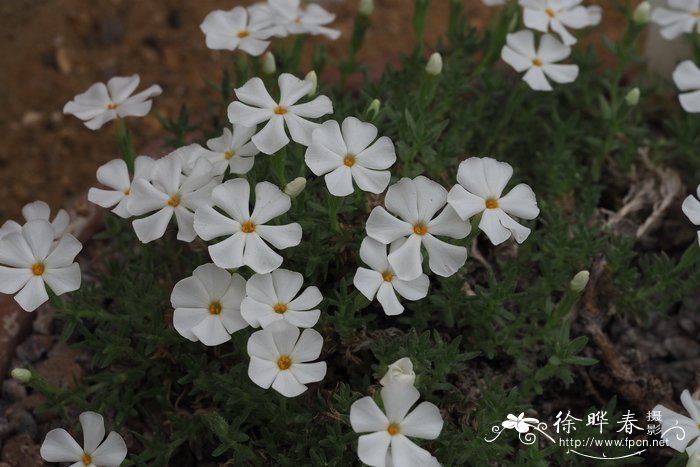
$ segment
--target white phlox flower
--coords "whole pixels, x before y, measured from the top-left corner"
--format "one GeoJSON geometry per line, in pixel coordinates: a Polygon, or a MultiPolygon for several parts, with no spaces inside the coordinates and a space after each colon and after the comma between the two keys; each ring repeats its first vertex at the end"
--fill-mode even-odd
{"type": "Polygon", "coordinates": [[[539,212],[535,195],[531,188],[525,184],[516,185],[506,196],[501,195],[513,173],[513,169],[509,164],[490,158],[471,157],[460,164],[457,176],[458,185],[453,186],[448,196],[448,202],[461,218],[467,220],[476,215],[481,213],[479,229],[484,232],[493,244],[497,245],[507,240],[512,235],[517,242],[522,243],[529,235],[532,230],[520,224],[511,216],[530,220],[536,218],[539,212]]]}
{"type": "Polygon", "coordinates": [[[285,126],[288,130],[292,140],[307,147],[311,142],[311,133],[319,125],[306,119],[311,118],[317,118],[333,112],[332,103],[328,97],[321,95],[306,103],[296,104],[299,100],[305,97],[313,86],[313,82],[306,80],[301,80],[290,74],[284,73],[279,76],[278,81],[281,94],[278,103],[271,97],[260,78],[253,78],[235,90],[236,95],[239,100],[231,103],[228,108],[228,116],[231,124],[240,124],[250,128],[267,121],[266,125],[251,138],[256,147],[265,154],[273,154],[289,143],[289,138],[286,133],[285,126]]]}
{"type": "Polygon", "coordinates": [[[416,376],[413,368],[413,364],[409,357],[404,357],[389,365],[386,373],[379,382],[383,387],[394,382],[412,385],[415,383],[416,376]]]}
{"type": "Polygon", "coordinates": [[[534,33],[529,30],[524,30],[507,35],[506,44],[503,48],[501,54],[502,59],[518,72],[526,71],[523,79],[533,90],[544,91],[552,91],[548,78],[558,83],[571,83],[577,79],[579,72],[579,66],[572,64],[562,64],[556,63],[569,57],[571,49],[549,34],[543,35],[540,40],[539,48],[535,49],[535,40],[534,33]]]}
{"type": "MultiPolygon", "coordinates": [[[[692,195],[686,197],[682,205],[682,210],[692,223],[697,226],[700,226],[700,202],[698,198],[700,198],[700,186],[698,186],[697,191],[697,198],[692,195]]],[[[700,243],[700,230],[698,233],[698,240],[700,243]]]]}
{"type": "Polygon", "coordinates": [[[214,188],[211,198],[214,206],[203,206],[195,212],[194,229],[201,238],[207,241],[222,237],[227,237],[218,243],[208,246],[209,253],[214,263],[223,268],[238,268],[246,265],[259,274],[265,274],[278,268],[282,263],[282,257],[271,248],[268,243],[277,249],[283,249],[298,245],[301,241],[302,231],[301,226],[297,223],[282,225],[264,225],[269,221],[287,212],[291,206],[291,199],[276,186],[268,182],[258,183],[255,188],[255,204],[251,215],[249,207],[250,186],[247,180],[238,178],[226,182],[214,188]]]}
{"type": "Polygon", "coordinates": [[[686,112],[695,113],[700,112],[700,70],[691,60],[687,60],[680,63],[673,72],[673,80],[680,91],[679,98],[681,105],[686,112]]]}
{"type": "Polygon", "coordinates": [[[520,4],[523,8],[523,19],[526,27],[543,32],[553,31],[559,35],[564,44],[571,45],[577,43],[576,39],[566,28],[579,29],[591,26],[593,21],[600,22],[598,14],[602,14],[599,8],[591,10],[581,5],[582,0],[520,0],[520,4]]]}
{"type": "Polygon", "coordinates": [[[232,50],[239,49],[253,56],[259,56],[266,50],[270,43],[269,39],[275,35],[279,35],[281,28],[273,23],[272,17],[259,9],[248,9],[238,6],[228,11],[218,10],[210,12],[199,27],[206,36],[206,44],[209,49],[232,50]]]}
{"type": "Polygon", "coordinates": [[[82,427],[84,443],[82,449],[66,430],[60,428],[51,430],[46,436],[40,450],[41,457],[48,462],[72,462],[71,467],[117,467],[125,460],[127,453],[127,447],[122,437],[114,431],[110,432],[105,439],[105,430],[103,417],[95,412],[86,411],[82,413],[79,418],[82,427]]]}
{"type": "Polygon", "coordinates": [[[223,175],[228,167],[232,174],[244,174],[248,172],[253,168],[255,157],[260,152],[251,140],[256,131],[256,127],[247,127],[240,125],[233,125],[233,131],[228,128],[224,128],[223,133],[220,137],[209,139],[207,142],[208,151],[203,156],[212,164],[214,172],[219,175],[223,175]]]}
{"type": "Polygon", "coordinates": [[[353,117],[347,117],[342,124],[342,128],[336,121],[330,120],[325,122],[313,131],[311,143],[306,152],[305,159],[307,165],[316,176],[324,175],[326,185],[330,193],[336,196],[346,196],[354,192],[353,180],[361,190],[373,193],[382,193],[389,184],[391,174],[387,169],[395,163],[396,159],[394,144],[388,137],[384,136],[376,140],[378,130],[373,124],[363,122],[353,117]]]}
{"type": "Polygon", "coordinates": [[[85,126],[93,130],[99,129],[107,122],[117,118],[123,118],[131,116],[146,116],[150,110],[152,105],[151,98],[162,93],[161,86],[153,85],[137,94],[132,95],[141,80],[138,73],[128,77],[112,77],[107,84],[101,83],[94,83],[85,93],[77,95],[63,107],[64,114],[71,114],[84,121],[85,126]]]}
{"type": "Polygon", "coordinates": [[[252,326],[266,328],[272,323],[279,320],[287,320],[296,327],[309,328],[316,324],[320,316],[320,310],[315,308],[320,304],[323,298],[318,288],[314,286],[308,287],[300,295],[299,292],[303,285],[303,277],[300,273],[283,269],[279,269],[266,274],[255,274],[248,281],[246,285],[246,296],[241,306],[242,317],[252,326]]]}
{"type": "MultiPolygon", "coordinates": [[[[112,208],[113,213],[122,218],[127,218],[131,217],[131,213],[127,210],[127,203],[130,196],[132,181],[125,161],[121,159],[114,159],[99,167],[96,176],[99,182],[110,190],[92,187],[88,192],[88,200],[93,203],[105,208],[112,208]]],[[[141,178],[146,180],[150,180],[155,160],[147,156],[138,156],[134,162],[134,180],[141,178]]]]}
{"type": "Polygon", "coordinates": [[[660,412],[662,425],[661,430],[662,438],[666,441],[666,445],[679,452],[685,451],[690,456],[700,451],[700,401],[694,399],[688,390],[684,390],[681,395],[681,401],[683,406],[689,414],[689,417],[675,412],[661,405],[656,406],[651,410],[655,412],[660,412]]]}
{"type": "MultiPolygon", "coordinates": [[[[376,297],[386,314],[390,316],[400,314],[404,311],[397,295],[413,301],[426,297],[429,289],[429,279],[427,275],[421,273],[417,278],[410,280],[399,279],[389,263],[386,245],[367,236],[363,241],[360,248],[360,257],[371,269],[358,267],[352,283],[368,300],[372,300],[376,297]]],[[[393,249],[402,241],[398,241],[391,245],[393,249]]]]}
{"type": "Polygon", "coordinates": [[[650,17],[651,21],[660,26],[660,33],[666,40],[672,40],[685,33],[696,33],[700,32],[700,0],[668,0],[668,3],[671,8],[658,7],[653,10],[650,17]]]}
{"type": "Polygon", "coordinates": [[[300,330],[286,320],[280,320],[272,323],[266,328],[253,333],[248,340],[247,349],[250,359],[248,374],[252,381],[259,386],[266,389],[271,387],[286,397],[295,397],[307,390],[306,384],[320,381],[325,377],[327,369],[325,362],[311,362],[319,357],[323,346],[323,338],[320,333],[312,329],[306,329],[300,334],[300,330]]]}
{"type": "Polygon", "coordinates": [[[368,235],[386,246],[397,240],[406,238],[406,241],[389,253],[388,261],[394,274],[401,280],[412,281],[422,275],[421,245],[425,246],[428,253],[430,270],[436,274],[445,277],[450,276],[463,266],[467,257],[467,251],[465,247],[453,245],[438,239],[437,236],[445,236],[456,239],[462,239],[470,233],[470,225],[459,217],[451,207],[446,205],[447,197],[447,190],[439,184],[423,176],[419,176],[413,179],[405,178],[389,187],[385,199],[386,208],[379,206],[373,209],[367,221],[366,228],[368,235]]]}
{"type": "Polygon", "coordinates": [[[273,14],[275,14],[277,19],[277,23],[286,29],[289,34],[302,34],[323,35],[330,39],[335,40],[340,36],[340,31],[325,26],[334,21],[335,15],[327,11],[319,5],[312,3],[302,7],[301,0],[268,0],[268,4],[273,14]]]}

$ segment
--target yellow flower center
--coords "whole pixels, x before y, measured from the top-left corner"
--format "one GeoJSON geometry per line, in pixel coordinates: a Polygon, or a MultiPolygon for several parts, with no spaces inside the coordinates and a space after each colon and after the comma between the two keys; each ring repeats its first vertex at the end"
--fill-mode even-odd
{"type": "Polygon", "coordinates": [[[548,8],[548,9],[545,10],[546,14],[551,18],[555,17],[556,14],[554,10],[548,8]]]}
{"type": "Polygon", "coordinates": [[[391,282],[392,281],[394,276],[391,272],[387,271],[382,274],[383,280],[387,282],[391,282]]]}
{"type": "Polygon", "coordinates": [[[278,314],[284,314],[287,310],[287,306],[283,304],[279,303],[273,306],[274,311],[278,314]]]}
{"type": "Polygon", "coordinates": [[[237,35],[240,39],[242,39],[250,35],[251,34],[247,31],[243,30],[244,31],[240,31],[237,35]]]}
{"type": "Polygon", "coordinates": [[[36,262],[38,263],[33,264],[31,268],[33,274],[37,276],[42,276],[45,270],[45,269],[44,265],[40,262],[36,262]]]}
{"type": "Polygon", "coordinates": [[[292,364],[292,362],[289,356],[280,356],[277,362],[277,365],[280,370],[288,370],[292,364]]]}
{"type": "Polygon", "coordinates": [[[692,16],[696,17],[700,17],[700,10],[699,10],[692,12],[692,16]]]}
{"type": "Polygon", "coordinates": [[[224,152],[224,159],[226,160],[230,160],[235,154],[236,153],[232,150],[228,150],[224,152]]]}
{"type": "Polygon", "coordinates": [[[536,58],[532,60],[532,64],[535,66],[540,67],[542,66],[542,61],[538,58],[536,58]]]}
{"type": "Polygon", "coordinates": [[[245,221],[245,222],[241,224],[241,231],[246,234],[251,233],[255,231],[255,226],[253,222],[251,221],[245,221]]]}
{"type": "Polygon", "coordinates": [[[490,198],[485,201],[485,205],[487,209],[495,209],[499,207],[499,205],[498,200],[491,198],[490,198]]]}
{"type": "Polygon", "coordinates": [[[110,110],[115,110],[119,105],[115,103],[111,102],[112,103],[107,104],[107,109],[110,110]]]}
{"type": "Polygon", "coordinates": [[[92,459],[90,455],[86,453],[81,457],[81,461],[84,465],[88,465],[92,464],[92,459]]]}
{"type": "Polygon", "coordinates": [[[180,195],[176,193],[176,194],[171,197],[167,202],[168,206],[175,208],[179,206],[180,204],[181,199],[180,195]]]}
{"type": "Polygon", "coordinates": [[[351,154],[347,154],[344,159],[343,162],[344,165],[348,167],[352,167],[355,163],[356,159],[355,155],[351,154]]]}
{"type": "Polygon", "coordinates": [[[281,115],[283,115],[287,113],[287,111],[284,107],[280,106],[278,106],[273,110],[274,114],[281,115]]]}
{"type": "Polygon", "coordinates": [[[126,197],[127,196],[130,194],[130,190],[128,189],[127,189],[123,191],[123,193],[126,197]]]}
{"type": "Polygon", "coordinates": [[[428,232],[428,227],[421,223],[420,224],[416,224],[413,229],[414,233],[420,236],[425,236],[428,232]]]}
{"type": "Polygon", "coordinates": [[[394,423],[392,423],[388,426],[387,431],[391,436],[394,436],[400,433],[400,430],[398,424],[394,423]]]}
{"type": "Polygon", "coordinates": [[[213,301],[209,306],[208,310],[210,314],[215,315],[219,315],[222,311],[222,306],[220,302],[218,301],[213,301]]]}

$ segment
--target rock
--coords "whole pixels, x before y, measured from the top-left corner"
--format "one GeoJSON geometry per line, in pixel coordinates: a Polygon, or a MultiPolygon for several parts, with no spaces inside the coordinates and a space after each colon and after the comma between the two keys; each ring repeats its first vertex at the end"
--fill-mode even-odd
{"type": "Polygon", "coordinates": [[[26,387],[23,384],[16,380],[11,378],[9,378],[2,382],[2,395],[4,399],[14,402],[19,402],[23,400],[27,395],[26,387]]]}
{"type": "Polygon", "coordinates": [[[25,362],[34,363],[47,353],[52,346],[54,341],[54,337],[45,335],[33,334],[17,347],[16,354],[18,358],[25,362]]]}
{"type": "Polygon", "coordinates": [[[0,461],[6,462],[12,466],[31,467],[43,467],[44,463],[40,455],[40,447],[33,441],[29,435],[25,434],[19,434],[7,440],[3,447],[0,457],[0,461]]]}
{"type": "Polygon", "coordinates": [[[122,41],[124,33],[124,29],[122,21],[117,16],[111,16],[102,20],[100,24],[100,33],[102,41],[105,45],[109,45],[118,43],[122,41]]]}
{"type": "Polygon", "coordinates": [[[0,295],[0,375],[3,376],[7,374],[11,360],[17,345],[31,329],[32,321],[34,317],[34,313],[27,313],[19,307],[11,296],[7,295],[0,295]]]}
{"type": "Polygon", "coordinates": [[[37,310],[35,319],[33,325],[33,329],[36,333],[47,335],[51,335],[53,331],[53,326],[55,314],[55,310],[50,306],[45,306],[37,310]]]}
{"type": "Polygon", "coordinates": [[[72,66],[67,49],[63,47],[58,47],[55,52],[55,61],[56,65],[61,73],[66,74],[70,74],[72,70],[72,66]]]}
{"type": "Polygon", "coordinates": [[[42,121],[44,117],[40,112],[29,110],[22,115],[21,124],[26,127],[34,126],[42,121]]]}
{"type": "Polygon", "coordinates": [[[663,346],[678,360],[685,359],[696,359],[700,358],[700,344],[691,339],[680,336],[665,339],[663,342],[663,346]]]}
{"type": "Polygon", "coordinates": [[[19,404],[14,404],[5,410],[5,417],[10,423],[14,425],[15,431],[18,433],[25,433],[29,435],[34,439],[38,433],[37,425],[33,417],[19,404]]]}
{"type": "Polygon", "coordinates": [[[82,378],[82,368],[76,363],[76,359],[80,356],[80,353],[70,349],[64,343],[59,343],[49,351],[47,359],[38,363],[36,367],[38,374],[46,380],[50,385],[66,389],[71,388],[75,385],[75,380],[82,378]]]}

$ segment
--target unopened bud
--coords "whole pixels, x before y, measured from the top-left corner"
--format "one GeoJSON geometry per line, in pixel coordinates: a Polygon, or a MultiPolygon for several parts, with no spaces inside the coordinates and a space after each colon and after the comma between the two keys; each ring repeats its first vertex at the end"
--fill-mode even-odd
{"type": "Polygon", "coordinates": [[[312,81],[313,85],[311,89],[307,95],[312,98],[316,93],[317,92],[318,80],[316,72],[313,70],[306,75],[304,79],[307,81],[312,81]]]}
{"type": "Polygon", "coordinates": [[[388,366],[388,370],[387,372],[380,381],[381,386],[385,386],[389,383],[394,382],[405,384],[413,385],[415,381],[416,376],[413,370],[413,365],[410,359],[406,357],[404,357],[388,366]]]}
{"type": "Polygon", "coordinates": [[[368,117],[373,118],[378,114],[381,107],[381,101],[378,99],[374,99],[370,104],[367,110],[368,117]]]}
{"type": "Polygon", "coordinates": [[[365,16],[369,16],[373,13],[374,7],[374,1],[372,0],[360,0],[358,11],[359,14],[365,16]]]}
{"type": "Polygon", "coordinates": [[[570,283],[570,289],[574,292],[578,293],[582,292],[588,283],[590,275],[588,270],[584,270],[577,273],[573,278],[570,283]]]}
{"type": "Polygon", "coordinates": [[[11,376],[16,380],[22,383],[27,383],[32,379],[32,374],[29,370],[22,368],[14,368],[11,372],[11,376]]]}
{"type": "Polygon", "coordinates": [[[635,86],[635,88],[629,91],[625,97],[625,101],[627,105],[631,107],[636,106],[639,102],[641,93],[639,88],[635,86]]]}
{"type": "Polygon", "coordinates": [[[292,198],[298,196],[305,188],[307,182],[304,177],[298,177],[293,180],[285,185],[283,192],[292,198]]]}
{"type": "Polygon", "coordinates": [[[648,1],[644,1],[639,4],[633,13],[633,21],[640,25],[644,25],[648,23],[650,19],[650,14],[651,6],[648,1]]]}
{"type": "Polygon", "coordinates": [[[425,68],[426,73],[432,76],[437,76],[441,74],[443,66],[442,56],[439,53],[435,52],[430,57],[425,68]]]}
{"type": "Polygon", "coordinates": [[[264,74],[271,75],[276,72],[276,63],[274,55],[270,50],[263,55],[262,60],[262,71],[264,74]]]}

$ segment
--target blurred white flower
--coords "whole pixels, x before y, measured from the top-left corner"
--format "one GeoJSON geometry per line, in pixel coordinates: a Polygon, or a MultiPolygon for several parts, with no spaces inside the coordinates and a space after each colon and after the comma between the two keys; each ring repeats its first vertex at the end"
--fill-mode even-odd
{"type": "Polygon", "coordinates": [[[86,127],[93,130],[99,129],[107,122],[117,118],[124,118],[130,116],[146,116],[150,110],[152,105],[151,98],[162,93],[161,86],[153,85],[138,94],[132,95],[140,80],[139,75],[135,74],[128,77],[112,77],[107,84],[101,83],[94,83],[85,93],[77,95],[63,107],[64,114],[71,114],[84,121],[86,127]]]}
{"type": "Polygon", "coordinates": [[[193,225],[195,210],[204,205],[209,204],[212,190],[218,182],[214,177],[211,164],[207,160],[199,159],[190,174],[185,174],[183,160],[174,153],[156,161],[153,168],[151,181],[141,177],[133,181],[127,205],[128,210],[134,217],[156,212],[146,217],[134,220],[133,225],[136,234],[141,242],[146,243],[161,238],[164,234],[174,214],[178,227],[177,239],[187,242],[193,241],[196,237],[193,225]]]}
{"type": "Polygon", "coordinates": [[[218,10],[210,12],[199,27],[206,36],[206,44],[209,49],[232,50],[239,49],[253,56],[259,56],[266,50],[270,43],[268,39],[279,33],[279,27],[272,22],[272,17],[257,9],[248,10],[240,5],[228,11],[218,10]]]}
{"type": "Polygon", "coordinates": [[[210,263],[197,267],[191,276],[180,281],[175,285],[171,295],[171,302],[174,309],[173,322],[174,328],[184,337],[194,342],[199,341],[208,346],[215,346],[230,340],[233,333],[247,327],[248,323],[241,317],[241,303],[245,296],[246,282],[239,274],[233,274],[210,263]]]}
{"type": "Polygon", "coordinates": [[[470,224],[463,221],[451,207],[446,205],[447,197],[447,190],[437,183],[423,176],[419,176],[413,179],[403,178],[388,189],[385,199],[386,208],[378,206],[373,209],[367,221],[366,229],[369,236],[386,245],[400,239],[407,238],[405,242],[390,252],[388,260],[392,270],[399,279],[411,281],[422,275],[421,245],[425,245],[429,258],[429,266],[432,272],[443,277],[450,276],[463,266],[467,257],[466,247],[452,245],[438,239],[436,235],[459,239],[466,237],[470,231],[470,224]]]}
{"type": "Polygon", "coordinates": [[[317,322],[320,316],[320,310],[315,308],[320,304],[323,298],[318,288],[314,286],[308,287],[299,295],[304,279],[300,273],[283,269],[278,269],[266,274],[254,274],[248,281],[246,285],[246,295],[241,306],[241,313],[243,317],[251,326],[266,328],[272,323],[279,320],[286,320],[296,327],[305,328],[313,327],[317,322]]]}
{"type": "Polygon", "coordinates": [[[427,296],[429,285],[429,277],[423,273],[413,280],[402,280],[397,277],[389,263],[387,253],[387,246],[367,236],[363,241],[360,248],[360,257],[371,269],[358,267],[353,280],[354,286],[370,301],[376,297],[386,314],[390,316],[400,314],[405,311],[396,294],[413,301],[421,299],[427,296]]]}
{"type": "Polygon", "coordinates": [[[18,232],[12,232],[0,239],[0,293],[9,294],[17,293],[14,300],[26,311],[33,311],[48,300],[46,285],[57,295],[77,290],[82,282],[79,265],[73,261],[82,248],[81,243],[70,234],[65,234],[55,243],[54,238],[54,229],[48,221],[41,219],[28,221],[18,232]]]}
{"type": "Polygon", "coordinates": [[[414,384],[416,376],[413,367],[412,361],[408,357],[404,357],[389,365],[386,373],[380,381],[381,386],[386,386],[393,382],[412,385],[414,384]]]}
{"type": "Polygon", "coordinates": [[[311,141],[311,134],[318,124],[305,119],[309,118],[317,118],[334,111],[329,97],[319,96],[309,102],[301,104],[295,103],[308,94],[313,86],[311,81],[301,80],[288,73],[282,73],[278,79],[281,95],[279,102],[275,102],[266,89],[262,80],[256,76],[235,91],[239,101],[232,102],[228,108],[228,116],[231,123],[252,127],[267,121],[265,126],[252,137],[252,141],[261,152],[268,154],[273,154],[290,142],[285,131],[285,124],[288,129],[293,141],[308,146],[311,141]]]}
{"type": "Polygon", "coordinates": [[[290,197],[282,192],[278,187],[268,182],[258,183],[255,188],[255,205],[251,215],[249,208],[250,186],[247,180],[238,178],[223,183],[214,189],[211,196],[214,206],[207,205],[197,210],[194,219],[194,229],[201,238],[208,241],[220,237],[229,237],[208,247],[213,262],[223,268],[237,268],[246,265],[258,273],[263,274],[277,269],[282,263],[282,257],[267,245],[267,241],[278,250],[298,245],[301,241],[302,231],[301,226],[297,223],[282,225],[264,225],[269,221],[287,212],[291,206],[290,197]]]}
{"type": "Polygon", "coordinates": [[[393,465],[405,467],[432,465],[433,459],[429,452],[415,444],[409,437],[432,440],[437,438],[443,428],[443,421],[437,406],[429,402],[422,402],[412,412],[408,412],[421,395],[413,385],[392,382],[382,388],[381,393],[385,414],[369,395],[353,403],[350,412],[350,420],[353,430],[358,433],[371,433],[359,436],[358,455],[361,461],[370,466],[385,467],[389,450],[393,465]]]}
{"type": "Polygon", "coordinates": [[[52,429],[46,436],[40,450],[41,457],[48,462],[71,462],[73,466],[90,467],[117,467],[125,460],[127,453],[127,447],[122,437],[112,430],[105,439],[105,430],[103,417],[97,413],[88,411],[81,414],[79,418],[82,428],[84,442],[82,449],[65,429],[52,429]]]}
{"type": "Polygon", "coordinates": [[[662,439],[666,440],[666,445],[677,451],[682,452],[684,449],[689,456],[700,451],[700,401],[694,399],[688,390],[684,390],[681,395],[681,400],[682,404],[690,416],[690,418],[675,412],[661,405],[656,406],[651,410],[655,412],[660,412],[662,425],[661,427],[662,439]]]}
{"type": "MultiPolygon", "coordinates": [[[[700,196],[700,185],[697,189],[697,194],[698,198],[695,197],[692,194],[686,197],[682,205],[682,209],[684,213],[694,225],[700,226],[700,202],[698,199],[700,196]]],[[[700,230],[698,233],[698,240],[700,243],[700,230]]]]}
{"type": "Polygon", "coordinates": [[[378,130],[373,124],[363,122],[353,117],[347,117],[342,124],[342,129],[338,122],[331,120],[325,122],[314,130],[311,142],[305,154],[305,160],[307,165],[316,176],[323,175],[329,192],[335,196],[346,196],[354,192],[353,179],[361,190],[373,193],[382,193],[389,183],[391,175],[387,169],[395,163],[396,159],[394,144],[388,137],[384,136],[376,140],[378,130]]]}
{"type": "Polygon", "coordinates": [[[570,83],[576,80],[579,70],[577,65],[556,63],[568,57],[571,53],[571,49],[557,40],[554,36],[547,34],[543,35],[540,41],[539,49],[535,50],[535,38],[533,32],[529,30],[524,30],[507,35],[506,44],[502,49],[501,58],[519,72],[527,71],[522,79],[533,89],[540,91],[552,91],[548,78],[558,83],[570,83]]]}
{"type": "Polygon", "coordinates": [[[333,40],[337,39],[340,35],[340,31],[326,27],[324,27],[335,20],[335,15],[330,13],[320,6],[312,3],[302,7],[301,0],[268,0],[268,5],[277,18],[277,24],[285,28],[289,34],[302,34],[323,35],[333,40]]]}
{"type": "Polygon", "coordinates": [[[307,390],[306,384],[319,381],[325,377],[327,369],[325,362],[311,362],[319,357],[323,344],[323,336],[313,329],[306,329],[300,334],[300,330],[285,320],[272,322],[267,328],[253,333],[248,340],[247,349],[250,359],[248,374],[253,382],[264,389],[271,387],[286,397],[295,397],[307,390]]]}
{"type": "Polygon", "coordinates": [[[669,6],[673,9],[669,9],[662,7],[657,7],[651,13],[651,21],[661,26],[660,33],[665,39],[670,40],[674,39],[685,33],[700,32],[700,0],[669,0],[669,6]]]}
{"type": "Polygon", "coordinates": [[[690,113],[696,113],[700,112],[700,70],[691,60],[687,60],[680,63],[673,72],[673,79],[678,89],[682,92],[679,96],[679,100],[684,110],[690,113]]]}
{"type": "MultiPolygon", "coordinates": [[[[98,168],[96,176],[98,181],[103,185],[112,189],[108,190],[97,188],[90,188],[87,197],[89,201],[105,208],[113,208],[111,211],[121,218],[127,218],[131,217],[131,213],[127,210],[127,204],[131,191],[131,180],[126,162],[121,159],[115,159],[103,165],[98,168]]],[[[135,159],[134,168],[134,179],[142,178],[146,180],[150,180],[155,161],[151,158],[147,156],[140,156],[135,159]]]]}
{"type": "Polygon", "coordinates": [[[212,164],[215,175],[223,175],[228,167],[233,174],[244,174],[250,171],[254,164],[255,156],[260,152],[250,139],[256,131],[256,127],[247,127],[240,125],[233,125],[233,131],[225,127],[222,136],[207,140],[207,146],[210,151],[206,152],[203,156],[212,164]]]}
{"type": "Polygon", "coordinates": [[[564,44],[571,45],[577,42],[576,38],[568,32],[566,28],[579,29],[592,25],[593,20],[599,22],[598,14],[600,9],[591,11],[580,4],[582,0],[520,0],[520,4],[523,8],[523,19],[526,27],[543,32],[551,30],[560,36],[564,44]]]}
{"type": "Polygon", "coordinates": [[[531,188],[525,184],[516,185],[506,196],[501,195],[514,170],[509,164],[490,158],[471,157],[462,162],[458,169],[457,180],[459,184],[452,188],[448,196],[448,203],[462,219],[467,220],[480,213],[482,214],[479,227],[495,246],[513,236],[518,243],[522,243],[529,235],[531,230],[515,221],[511,216],[529,220],[536,218],[539,212],[535,195],[531,188]]]}

